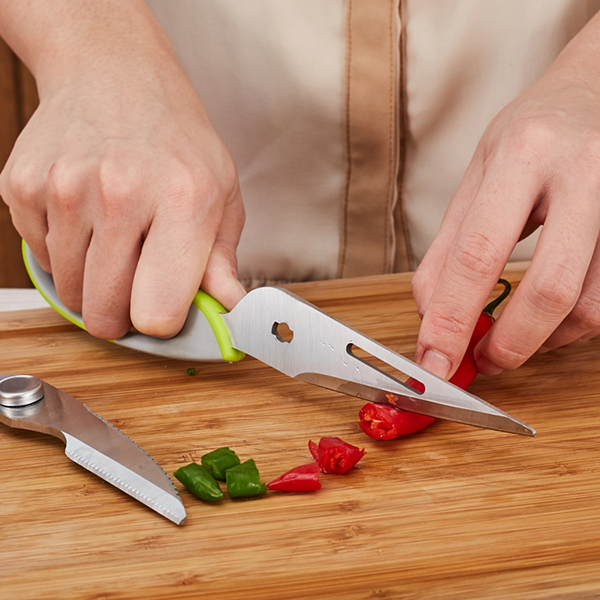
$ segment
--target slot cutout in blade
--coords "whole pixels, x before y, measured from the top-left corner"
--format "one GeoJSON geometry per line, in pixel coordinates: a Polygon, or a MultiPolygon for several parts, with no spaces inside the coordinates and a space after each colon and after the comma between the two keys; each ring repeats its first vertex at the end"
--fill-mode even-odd
{"type": "MultiPolygon", "coordinates": [[[[411,389],[420,394],[424,393],[426,388],[424,384],[377,357],[371,354],[359,346],[353,343],[349,343],[346,347],[346,352],[354,358],[364,364],[387,376],[396,382],[401,384],[411,389]]],[[[393,405],[393,400],[389,402],[393,405]]]]}

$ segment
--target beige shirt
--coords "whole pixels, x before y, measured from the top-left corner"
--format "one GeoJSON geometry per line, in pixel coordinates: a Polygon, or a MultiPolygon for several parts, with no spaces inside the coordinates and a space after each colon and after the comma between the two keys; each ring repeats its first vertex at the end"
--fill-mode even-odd
{"type": "MultiPolygon", "coordinates": [[[[247,218],[238,253],[240,278],[245,285],[335,278],[412,270],[418,265],[438,230],[445,210],[488,123],[503,107],[543,74],[565,45],[600,8],[598,0],[146,0],[169,37],[191,81],[237,165],[247,218]]],[[[536,239],[519,243],[512,259],[529,259],[536,239]]]]}

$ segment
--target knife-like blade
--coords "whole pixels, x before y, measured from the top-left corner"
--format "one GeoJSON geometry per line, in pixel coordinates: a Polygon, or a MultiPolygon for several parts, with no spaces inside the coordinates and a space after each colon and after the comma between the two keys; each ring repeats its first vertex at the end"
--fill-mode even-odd
{"type": "Polygon", "coordinates": [[[186,517],[185,510],[175,487],[165,472],[147,453],[115,427],[94,413],[85,405],[71,396],[47,383],[28,375],[0,375],[0,421],[11,427],[32,430],[52,435],[66,442],[65,454],[72,460],[177,524],[183,524],[186,517]]]}
{"type": "Polygon", "coordinates": [[[222,315],[230,335],[233,347],[268,364],[287,375],[330,389],[377,403],[391,404],[397,408],[471,425],[529,436],[536,434],[531,427],[477,397],[430,373],[415,363],[353,329],[290,292],[281,288],[265,287],[252,290],[228,313],[222,315]],[[357,348],[423,384],[426,390],[421,393],[358,356],[357,348]],[[291,329],[291,340],[287,341],[279,334],[279,326],[284,323],[291,329]]]}

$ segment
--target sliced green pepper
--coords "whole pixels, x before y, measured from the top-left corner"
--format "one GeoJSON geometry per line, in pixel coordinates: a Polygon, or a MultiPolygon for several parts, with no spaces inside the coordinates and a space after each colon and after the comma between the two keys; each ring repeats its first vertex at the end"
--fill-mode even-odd
{"type": "Polygon", "coordinates": [[[200,499],[209,502],[215,502],[223,499],[223,493],[220,488],[218,483],[211,473],[205,467],[193,462],[174,471],[174,476],[191,492],[200,499]]]}
{"type": "Polygon", "coordinates": [[[226,472],[231,468],[239,465],[241,461],[234,451],[231,450],[227,447],[223,447],[206,454],[201,457],[202,466],[210,472],[216,480],[226,481],[226,472]]]}
{"type": "Polygon", "coordinates": [[[240,464],[227,470],[226,475],[226,481],[228,493],[231,498],[242,498],[256,496],[264,493],[267,488],[265,483],[261,483],[259,472],[253,459],[250,459],[240,464]]]}

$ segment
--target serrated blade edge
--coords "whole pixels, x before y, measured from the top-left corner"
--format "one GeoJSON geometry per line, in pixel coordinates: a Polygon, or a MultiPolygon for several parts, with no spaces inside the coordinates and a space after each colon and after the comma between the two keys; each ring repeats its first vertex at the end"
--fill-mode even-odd
{"type": "Polygon", "coordinates": [[[186,517],[185,509],[179,498],[172,495],[123,465],[88,445],[68,433],[64,433],[66,443],[65,454],[73,461],[103,479],[178,525],[184,524],[186,517]]]}

